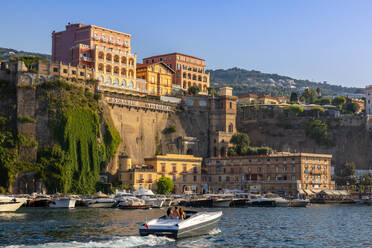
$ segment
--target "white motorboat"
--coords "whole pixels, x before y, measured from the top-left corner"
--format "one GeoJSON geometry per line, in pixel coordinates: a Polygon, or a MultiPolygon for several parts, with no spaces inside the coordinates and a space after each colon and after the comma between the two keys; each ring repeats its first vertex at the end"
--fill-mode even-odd
{"type": "Polygon", "coordinates": [[[213,207],[229,207],[232,200],[233,199],[227,199],[219,198],[215,198],[217,199],[213,199],[212,204],[213,207]]]}
{"type": "Polygon", "coordinates": [[[251,200],[249,202],[250,205],[254,207],[275,207],[276,205],[276,204],[275,200],[270,198],[266,198],[262,196],[258,196],[260,197],[251,197],[251,200]]]}
{"type": "Polygon", "coordinates": [[[118,203],[118,207],[122,209],[147,209],[152,207],[152,205],[146,203],[145,200],[132,196],[128,196],[121,199],[120,200],[118,203]]]}
{"type": "Polygon", "coordinates": [[[19,209],[26,201],[26,199],[19,199],[6,196],[0,196],[0,212],[13,212],[19,209]]]}
{"type": "Polygon", "coordinates": [[[57,197],[59,198],[54,198],[53,197],[52,202],[49,203],[49,207],[54,208],[75,208],[76,201],[77,200],[72,198],[66,197],[57,197]]]}
{"type": "Polygon", "coordinates": [[[163,207],[164,200],[159,198],[146,197],[142,197],[142,198],[145,202],[146,205],[150,205],[154,208],[159,208],[163,207]]]}
{"type": "Polygon", "coordinates": [[[289,201],[283,198],[278,195],[274,194],[267,194],[266,193],[265,198],[270,199],[275,201],[275,206],[278,207],[288,207],[290,203],[289,201]]]}
{"type": "Polygon", "coordinates": [[[90,200],[86,203],[88,207],[97,208],[110,208],[114,206],[115,204],[115,200],[112,198],[111,198],[104,194],[100,193],[100,194],[95,195],[93,199],[90,200]]]}
{"type": "Polygon", "coordinates": [[[149,222],[142,224],[139,228],[139,232],[141,236],[153,235],[162,236],[167,236],[173,238],[182,238],[195,236],[207,234],[215,227],[222,215],[222,211],[212,212],[207,212],[185,211],[185,220],[181,220],[177,218],[170,218],[166,216],[161,217],[157,219],[150,220],[149,222]]]}

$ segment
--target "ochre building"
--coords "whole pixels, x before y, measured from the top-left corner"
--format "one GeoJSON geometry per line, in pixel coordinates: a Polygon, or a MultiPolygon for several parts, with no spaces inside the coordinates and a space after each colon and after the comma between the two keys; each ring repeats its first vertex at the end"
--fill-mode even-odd
{"type": "Polygon", "coordinates": [[[311,195],[325,189],[334,189],[334,183],[331,179],[331,163],[332,155],[324,154],[296,153],[274,153],[276,154],[234,157],[216,158],[206,159],[206,169],[207,173],[203,176],[203,181],[212,192],[217,192],[223,189],[237,189],[260,193],[267,193],[269,192],[283,194],[289,196],[296,196],[298,193],[303,194],[311,195]]]}
{"type": "Polygon", "coordinates": [[[146,81],[148,86],[148,93],[151,95],[159,95],[157,96],[166,95],[172,95],[172,82],[173,78],[174,70],[164,63],[162,61],[157,63],[149,64],[138,64],[136,72],[137,73],[137,77],[146,81]]]}
{"type": "Polygon", "coordinates": [[[207,94],[207,89],[210,85],[210,74],[205,71],[206,67],[205,60],[192,56],[180,53],[170,53],[168,54],[159,55],[148,57],[143,59],[143,64],[151,64],[161,62],[165,63],[167,65],[175,71],[175,73],[173,76],[173,83],[181,87],[186,92],[190,86],[198,86],[200,89],[202,94],[207,94]]]}
{"type": "Polygon", "coordinates": [[[122,93],[127,93],[135,95],[147,95],[147,87],[145,83],[138,84],[136,81],[136,55],[131,52],[131,35],[116,31],[92,25],[76,24],[67,24],[66,30],[58,32],[53,31],[52,36],[52,62],[58,63],[69,64],[73,66],[86,67],[94,70],[93,78],[99,80],[99,88],[103,91],[122,93]]]}
{"type": "Polygon", "coordinates": [[[237,98],[239,98],[239,103],[242,104],[254,105],[271,104],[279,104],[286,103],[288,102],[288,98],[284,97],[275,97],[267,95],[247,94],[243,95],[241,95],[237,98]]]}
{"type": "Polygon", "coordinates": [[[196,157],[192,155],[168,154],[166,155],[158,155],[151,158],[146,158],[143,165],[132,165],[131,159],[125,156],[119,157],[119,180],[125,185],[129,185],[135,189],[143,188],[157,190],[157,180],[163,176],[171,178],[175,186],[174,193],[180,194],[181,193],[200,193],[201,177],[201,166],[202,158],[196,157]]]}

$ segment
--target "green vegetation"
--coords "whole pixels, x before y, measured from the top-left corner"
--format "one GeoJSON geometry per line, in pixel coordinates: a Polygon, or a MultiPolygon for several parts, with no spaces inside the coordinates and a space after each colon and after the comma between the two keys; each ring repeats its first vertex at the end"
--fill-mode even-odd
{"type": "Polygon", "coordinates": [[[210,74],[210,78],[211,86],[215,86],[216,88],[220,88],[226,86],[232,87],[235,95],[241,95],[250,93],[259,94],[268,94],[274,96],[290,96],[293,91],[300,95],[300,89],[307,87],[314,90],[320,87],[322,95],[329,95],[331,96],[353,94],[364,94],[364,89],[360,88],[353,88],[343,87],[339,85],[332,85],[325,82],[314,82],[307,80],[299,80],[276,74],[271,74],[265,73],[255,70],[247,70],[234,67],[236,68],[225,69],[209,70],[210,74]]]}
{"type": "Polygon", "coordinates": [[[172,126],[165,128],[163,131],[164,134],[171,134],[176,132],[176,126],[172,125],[172,126]]]}
{"type": "Polygon", "coordinates": [[[320,120],[316,119],[311,119],[308,124],[306,130],[306,135],[309,137],[313,138],[319,144],[328,144],[329,142],[328,137],[329,139],[328,129],[328,125],[320,120]]]}
{"type": "Polygon", "coordinates": [[[360,107],[359,104],[354,102],[355,103],[351,102],[346,104],[345,103],[344,108],[345,112],[352,114],[354,114],[359,111],[360,107]]]}
{"type": "Polygon", "coordinates": [[[167,194],[171,193],[174,187],[174,185],[171,179],[166,177],[162,177],[158,180],[157,185],[157,193],[160,194],[167,194]]]}
{"type": "Polygon", "coordinates": [[[24,123],[28,122],[32,123],[36,123],[36,119],[29,116],[18,116],[17,119],[19,122],[24,123]]]}
{"type": "Polygon", "coordinates": [[[32,69],[32,65],[36,64],[39,61],[47,61],[47,60],[43,58],[38,56],[26,55],[24,56],[12,57],[8,59],[11,61],[23,61],[28,70],[30,70],[32,69]]]}
{"type": "Polygon", "coordinates": [[[272,153],[272,149],[269,147],[261,146],[263,147],[251,147],[250,144],[250,140],[248,135],[244,133],[239,133],[233,135],[230,141],[234,146],[228,148],[228,156],[234,156],[255,155],[266,155],[272,153]]]}
{"type": "Polygon", "coordinates": [[[346,98],[341,96],[338,96],[334,98],[333,97],[332,104],[336,106],[340,109],[342,108],[342,107],[346,102],[346,98]]]}
{"type": "Polygon", "coordinates": [[[306,88],[304,92],[302,94],[300,98],[301,101],[307,104],[311,104],[315,102],[316,98],[316,92],[308,88],[306,88]]]}
{"type": "Polygon", "coordinates": [[[289,106],[284,109],[284,113],[288,116],[291,112],[292,113],[296,116],[297,116],[302,113],[304,112],[302,111],[304,111],[302,106],[298,105],[291,105],[293,106],[289,106]]]}
{"type": "Polygon", "coordinates": [[[94,193],[96,184],[98,181],[100,172],[103,167],[115,153],[120,143],[120,135],[106,117],[100,124],[98,104],[92,93],[79,87],[73,86],[63,81],[48,81],[40,87],[44,92],[47,99],[50,118],[50,126],[53,132],[54,138],[58,146],[56,147],[47,148],[44,152],[40,153],[39,162],[45,165],[50,161],[50,165],[45,168],[45,176],[46,184],[50,186],[49,190],[53,192],[56,190],[63,193],[71,192],[83,194],[94,193]]]}
{"type": "Polygon", "coordinates": [[[201,89],[197,86],[193,85],[195,86],[190,86],[188,89],[188,94],[191,95],[197,95],[200,91],[201,89]]]}
{"type": "Polygon", "coordinates": [[[332,102],[330,98],[328,97],[322,97],[324,98],[319,98],[314,101],[315,104],[324,105],[330,105],[332,102]]]}
{"type": "Polygon", "coordinates": [[[298,96],[296,92],[291,92],[290,98],[290,102],[294,104],[298,103],[298,96]]]}

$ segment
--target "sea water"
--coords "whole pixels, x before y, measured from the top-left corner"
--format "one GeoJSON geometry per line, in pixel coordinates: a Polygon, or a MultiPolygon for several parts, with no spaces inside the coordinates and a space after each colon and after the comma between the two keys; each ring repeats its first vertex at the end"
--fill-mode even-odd
{"type": "MultiPolygon", "coordinates": [[[[110,248],[141,247],[372,247],[372,207],[364,206],[330,205],[313,205],[307,208],[230,208],[222,209],[224,214],[217,226],[208,235],[178,240],[162,237],[150,236],[144,237],[138,236],[138,227],[143,222],[160,216],[165,213],[166,209],[136,210],[106,209],[81,208],[71,209],[54,209],[42,208],[38,209],[22,208],[14,213],[0,213],[0,247],[73,247],[106,247],[110,248]]],[[[203,209],[209,211],[213,211],[218,209],[203,209]]]]}

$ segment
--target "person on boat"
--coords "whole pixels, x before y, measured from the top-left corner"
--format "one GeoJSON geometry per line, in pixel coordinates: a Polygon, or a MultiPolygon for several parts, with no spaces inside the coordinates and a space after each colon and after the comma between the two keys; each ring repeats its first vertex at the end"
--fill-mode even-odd
{"type": "Polygon", "coordinates": [[[185,218],[184,212],[182,208],[180,206],[179,213],[179,218],[180,220],[184,220],[185,218]]]}
{"type": "Polygon", "coordinates": [[[167,216],[168,218],[172,217],[172,211],[173,213],[172,208],[173,207],[169,207],[167,210],[167,216]]]}

